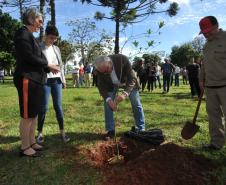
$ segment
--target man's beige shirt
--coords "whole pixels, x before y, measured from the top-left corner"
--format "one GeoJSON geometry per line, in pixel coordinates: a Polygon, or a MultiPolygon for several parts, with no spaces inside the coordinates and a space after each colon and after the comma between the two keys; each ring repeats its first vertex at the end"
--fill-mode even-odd
{"type": "Polygon", "coordinates": [[[209,87],[216,86],[226,86],[226,32],[221,30],[218,34],[217,34],[215,39],[211,41],[207,41],[204,47],[204,48],[203,52],[204,56],[203,64],[201,68],[200,79],[201,82],[205,82],[205,86],[209,87]]]}

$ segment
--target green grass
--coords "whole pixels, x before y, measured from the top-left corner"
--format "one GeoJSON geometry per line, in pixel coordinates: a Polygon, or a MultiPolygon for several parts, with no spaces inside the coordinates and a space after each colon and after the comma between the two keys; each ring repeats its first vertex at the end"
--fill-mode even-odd
{"type": "MultiPolygon", "coordinates": [[[[11,81],[7,81],[4,85],[0,84],[0,185],[74,185],[81,184],[90,185],[99,184],[102,178],[99,170],[93,167],[80,151],[80,148],[91,147],[98,141],[100,141],[100,135],[104,133],[103,102],[96,88],[72,88],[69,80],[69,87],[63,90],[63,105],[65,120],[65,129],[72,141],[66,145],[62,143],[59,136],[59,130],[51,100],[49,103],[49,109],[47,114],[43,132],[45,136],[45,146],[49,148],[44,153],[44,157],[36,159],[22,158],[18,158],[18,149],[20,145],[19,130],[19,114],[17,98],[17,93],[11,81]]],[[[181,139],[180,132],[184,124],[188,120],[192,120],[196,108],[197,100],[191,99],[188,86],[183,85],[178,88],[172,87],[169,94],[165,95],[161,94],[161,90],[157,89],[152,93],[145,92],[141,94],[141,99],[143,104],[147,129],[152,128],[161,128],[167,140],[182,146],[191,148],[194,152],[203,154],[207,157],[217,161],[224,168],[220,171],[216,171],[217,176],[221,179],[222,183],[226,181],[226,167],[222,165],[226,164],[226,148],[216,152],[206,152],[201,150],[200,147],[203,143],[208,143],[209,139],[207,115],[205,109],[205,102],[202,103],[199,115],[197,121],[201,128],[200,132],[192,139],[187,141],[181,139]]],[[[116,119],[121,123],[117,130],[119,136],[125,131],[129,130],[134,123],[131,110],[130,102],[128,100],[120,104],[116,119]]]]}

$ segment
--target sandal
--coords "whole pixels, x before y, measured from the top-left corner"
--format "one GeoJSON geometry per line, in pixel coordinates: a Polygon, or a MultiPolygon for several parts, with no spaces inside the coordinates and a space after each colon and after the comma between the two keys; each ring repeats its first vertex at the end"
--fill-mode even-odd
{"type": "Polygon", "coordinates": [[[32,144],[31,145],[30,147],[36,151],[43,151],[44,150],[44,146],[43,148],[41,145],[38,145],[42,147],[38,148],[34,148],[33,146],[37,144],[36,142],[32,144]]]}
{"type": "Polygon", "coordinates": [[[30,154],[30,155],[23,153],[30,148],[32,148],[30,146],[24,149],[20,149],[19,154],[20,157],[40,157],[41,156],[40,153],[36,152],[34,154],[30,154]]]}

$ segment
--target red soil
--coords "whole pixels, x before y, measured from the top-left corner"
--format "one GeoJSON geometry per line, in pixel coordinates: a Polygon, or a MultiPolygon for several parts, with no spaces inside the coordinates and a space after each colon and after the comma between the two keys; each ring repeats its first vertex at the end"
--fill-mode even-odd
{"type": "Polygon", "coordinates": [[[217,184],[217,179],[210,173],[216,171],[217,165],[210,160],[201,155],[194,154],[191,150],[178,146],[172,143],[164,144],[156,148],[140,143],[135,142],[131,140],[123,138],[119,143],[120,153],[125,159],[123,164],[109,165],[107,160],[116,154],[117,154],[116,146],[113,141],[105,142],[97,144],[95,148],[88,153],[95,166],[100,167],[101,170],[104,177],[103,185],[206,185],[210,179],[211,184],[217,184]]]}

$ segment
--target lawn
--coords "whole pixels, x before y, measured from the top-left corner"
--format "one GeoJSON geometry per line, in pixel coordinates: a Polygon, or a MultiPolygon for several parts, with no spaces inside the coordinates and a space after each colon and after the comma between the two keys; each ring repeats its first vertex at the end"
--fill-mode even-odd
{"type": "MultiPolygon", "coordinates": [[[[84,153],[87,149],[94,147],[97,142],[101,141],[104,131],[103,102],[96,88],[72,88],[70,80],[68,88],[63,90],[63,107],[65,119],[65,129],[71,139],[70,143],[64,144],[60,139],[58,126],[51,101],[44,126],[45,146],[47,149],[44,153],[43,157],[34,159],[18,157],[18,150],[20,146],[20,141],[18,128],[19,124],[18,103],[16,90],[10,80],[4,84],[0,84],[0,185],[74,185],[81,184],[88,185],[101,184],[103,177],[100,169],[93,166],[91,162],[84,153]]],[[[169,93],[164,95],[160,89],[156,89],[151,93],[146,91],[140,94],[143,105],[146,121],[146,129],[157,128],[162,129],[165,136],[166,141],[191,149],[194,153],[201,154],[214,161],[222,167],[220,171],[214,172],[222,185],[226,182],[226,148],[216,152],[203,151],[200,146],[209,141],[207,116],[205,110],[205,104],[203,100],[197,122],[201,127],[200,131],[195,137],[190,140],[186,141],[181,138],[180,133],[182,127],[187,120],[192,120],[195,111],[197,100],[190,97],[190,93],[188,85],[182,85],[179,87],[172,87],[169,93]]],[[[123,135],[123,132],[130,130],[134,122],[129,102],[128,100],[120,104],[116,117],[120,124],[117,128],[117,134],[118,138],[123,135]]]]}

